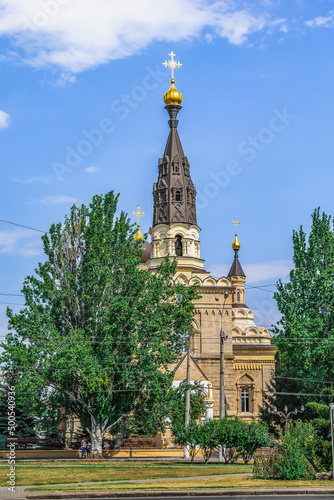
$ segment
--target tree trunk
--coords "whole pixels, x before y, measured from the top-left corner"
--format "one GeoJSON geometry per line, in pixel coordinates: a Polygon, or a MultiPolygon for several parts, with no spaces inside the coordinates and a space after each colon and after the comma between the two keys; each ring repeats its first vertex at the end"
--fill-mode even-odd
{"type": "Polygon", "coordinates": [[[91,414],[91,429],[85,428],[90,435],[91,441],[91,454],[93,458],[103,458],[102,448],[103,444],[103,438],[106,432],[114,426],[123,419],[127,417],[127,414],[125,414],[120,417],[112,424],[107,426],[108,422],[108,418],[105,419],[103,423],[98,423],[91,414]]]}
{"type": "Polygon", "coordinates": [[[102,449],[104,432],[103,431],[103,424],[98,423],[94,418],[95,417],[91,417],[91,427],[90,431],[91,443],[91,452],[92,458],[103,458],[102,449]]]}

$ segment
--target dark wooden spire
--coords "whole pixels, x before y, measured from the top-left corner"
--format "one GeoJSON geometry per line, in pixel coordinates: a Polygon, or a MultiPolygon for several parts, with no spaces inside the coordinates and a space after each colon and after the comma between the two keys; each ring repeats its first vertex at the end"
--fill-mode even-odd
{"type": "Polygon", "coordinates": [[[169,122],[170,130],[163,158],[159,158],[159,174],[157,183],[154,183],[153,189],[154,205],[153,226],[160,224],[171,224],[180,222],[197,225],[196,210],[196,189],[190,177],[190,166],[187,158],[184,154],[180,139],[177,130],[178,121],[176,116],[181,108],[181,105],[172,104],[165,107],[169,114],[170,118],[169,122]]]}
{"type": "Polygon", "coordinates": [[[239,261],[238,256],[238,250],[235,250],[235,257],[228,275],[228,277],[238,276],[242,276],[244,277],[246,276],[239,261]]]}

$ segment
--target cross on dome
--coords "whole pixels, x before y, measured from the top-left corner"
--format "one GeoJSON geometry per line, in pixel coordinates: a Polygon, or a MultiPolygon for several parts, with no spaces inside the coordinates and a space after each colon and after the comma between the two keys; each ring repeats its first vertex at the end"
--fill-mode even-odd
{"type": "Polygon", "coordinates": [[[131,214],[138,217],[137,230],[137,231],[134,238],[136,241],[137,239],[144,240],[144,238],[140,230],[140,217],[144,216],[145,214],[144,212],[140,212],[140,207],[138,204],[137,209],[137,211],[131,214]]]}
{"type": "Polygon", "coordinates": [[[171,58],[169,61],[165,60],[165,62],[161,63],[167,68],[168,66],[171,70],[171,74],[172,78],[171,77],[171,82],[174,83],[174,70],[175,68],[179,68],[183,65],[178,61],[177,63],[174,59],[175,53],[174,55],[173,51],[168,55],[172,57],[171,58]]]}
{"type": "Polygon", "coordinates": [[[140,212],[140,207],[138,204],[137,208],[137,212],[134,212],[131,214],[138,217],[138,222],[137,224],[139,228],[140,226],[140,217],[144,216],[145,214],[144,212],[140,212]]]}
{"type": "Polygon", "coordinates": [[[241,224],[238,220],[238,219],[236,216],[234,221],[232,221],[231,225],[232,223],[235,227],[235,233],[237,236],[237,226],[241,224]]]}

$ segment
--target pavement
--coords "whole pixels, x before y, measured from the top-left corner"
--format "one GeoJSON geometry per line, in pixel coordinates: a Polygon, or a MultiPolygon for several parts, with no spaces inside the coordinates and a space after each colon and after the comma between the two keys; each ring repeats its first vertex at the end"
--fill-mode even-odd
{"type": "Polygon", "coordinates": [[[323,499],[327,498],[334,499],[334,489],[318,488],[263,488],[254,490],[244,489],[198,489],[194,490],[190,489],[183,492],[179,490],[170,490],[162,492],[161,490],[151,490],[135,491],[131,492],[127,491],[116,491],[110,492],[102,491],[54,492],[33,492],[26,495],[26,500],[68,500],[76,498],[91,500],[95,499],[104,500],[111,498],[135,499],[136,498],[141,499],[150,497],[158,499],[169,498],[178,498],[182,499],[187,497],[218,498],[220,499],[233,497],[235,499],[245,500],[249,497],[259,496],[263,499],[268,498],[275,500],[288,497],[300,500],[304,498],[310,500],[323,499]]]}

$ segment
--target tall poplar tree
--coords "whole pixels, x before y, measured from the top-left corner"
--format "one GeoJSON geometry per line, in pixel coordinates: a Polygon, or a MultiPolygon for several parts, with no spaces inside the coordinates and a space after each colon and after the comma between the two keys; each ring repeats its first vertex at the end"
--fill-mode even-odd
{"type": "Polygon", "coordinates": [[[308,238],[302,227],[297,231],[293,231],[293,269],[290,273],[289,281],[285,283],[279,281],[274,297],[282,317],[274,331],[275,336],[273,341],[278,347],[276,370],[276,378],[274,388],[278,394],[273,397],[269,397],[269,402],[281,409],[288,404],[289,410],[311,401],[328,404],[334,400],[333,388],[334,384],[334,234],[332,218],[324,213],[320,214],[319,207],[312,215],[312,225],[308,238]],[[291,396],[285,393],[307,394],[304,396],[291,396]]]}
{"type": "Polygon", "coordinates": [[[176,264],[167,258],[154,275],[138,267],[142,250],[140,243],[133,240],[134,232],[125,212],[116,217],[118,197],[111,192],[104,196],[95,196],[89,206],[73,207],[63,224],[52,225],[48,234],[42,236],[46,260],[38,265],[33,276],[28,276],[24,282],[25,307],[16,315],[8,308],[10,332],[7,336],[2,357],[4,368],[15,377],[18,401],[36,416],[42,413],[45,404],[52,408],[64,408],[67,416],[76,415],[90,434],[93,456],[101,456],[103,436],[113,425],[131,412],[150,393],[162,402],[171,386],[173,375],[167,367],[174,361],[183,345],[186,332],[190,332],[193,318],[193,299],[196,295],[196,288],[186,288],[173,282],[176,264]]]}

